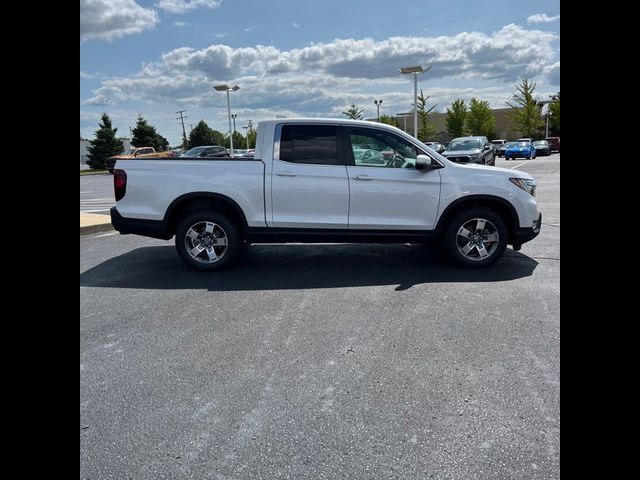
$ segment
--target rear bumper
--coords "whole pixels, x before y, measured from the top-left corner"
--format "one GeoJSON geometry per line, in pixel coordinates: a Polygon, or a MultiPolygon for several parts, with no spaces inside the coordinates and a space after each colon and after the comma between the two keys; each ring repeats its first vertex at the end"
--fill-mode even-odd
{"type": "Polygon", "coordinates": [[[537,220],[535,221],[532,227],[520,227],[515,230],[514,236],[512,240],[512,246],[519,247],[523,244],[535,238],[540,233],[542,220],[542,213],[540,213],[537,220]]]}
{"type": "Polygon", "coordinates": [[[148,237],[168,240],[173,237],[173,233],[170,233],[166,222],[162,220],[149,220],[125,218],[120,215],[116,207],[110,208],[111,222],[115,229],[122,234],[135,234],[148,237]]]}

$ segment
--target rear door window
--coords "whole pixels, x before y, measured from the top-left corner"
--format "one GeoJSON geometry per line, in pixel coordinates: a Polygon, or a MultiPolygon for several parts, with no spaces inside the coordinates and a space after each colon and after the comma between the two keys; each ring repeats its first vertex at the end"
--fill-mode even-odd
{"type": "Polygon", "coordinates": [[[294,163],[336,165],[338,164],[337,145],[337,126],[329,125],[283,125],[282,130],[280,144],[280,152],[279,159],[283,161],[294,163]]]}

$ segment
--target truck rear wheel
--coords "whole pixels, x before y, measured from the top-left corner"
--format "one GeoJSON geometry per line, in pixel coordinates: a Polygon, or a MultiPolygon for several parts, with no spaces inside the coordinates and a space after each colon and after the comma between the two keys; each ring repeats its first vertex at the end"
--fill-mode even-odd
{"type": "Polygon", "coordinates": [[[240,236],[237,228],[225,215],[218,212],[205,210],[192,213],[179,221],[176,232],[175,241],[177,252],[185,263],[195,269],[202,271],[211,271],[220,270],[232,264],[237,258],[242,246],[240,236]]]}
{"type": "Polygon", "coordinates": [[[505,223],[499,215],[490,209],[480,207],[461,212],[454,217],[447,226],[442,239],[444,249],[450,258],[458,265],[473,268],[480,268],[487,267],[495,263],[504,253],[507,243],[507,229],[505,223]]]}

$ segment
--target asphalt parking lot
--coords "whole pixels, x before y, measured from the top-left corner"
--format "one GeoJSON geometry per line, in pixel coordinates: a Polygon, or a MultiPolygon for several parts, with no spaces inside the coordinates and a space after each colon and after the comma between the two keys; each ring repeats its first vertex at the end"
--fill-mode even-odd
{"type": "Polygon", "coordinates": [[[108,233],[81,236],[80,297],[80,426],[82,479],[271,479],[280,478],[559,479],[559,395],[560,157],[556,154],[527,161],[497,159],[496,166],[528,171],[538,178],[537,195],[544,222],[540,235],[517,252],[510,249],[494,267],[479,271],[454,268],[441,261],[428,245],[257,245],[249,247],[239,265],[231,271],[207,274],[190,271],[178,257],[172,242],[108,233]]]}

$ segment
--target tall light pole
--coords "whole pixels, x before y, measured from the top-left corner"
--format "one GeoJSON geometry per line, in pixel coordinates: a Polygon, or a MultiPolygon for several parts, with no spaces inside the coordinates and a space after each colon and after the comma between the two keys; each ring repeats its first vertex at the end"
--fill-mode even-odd
{"type": "Polygon", "coordinates": [[[233,137],[231,116],[230,109],[230,100],[229,91],[236,91],[240,89],[239,85],[234,85],[232,88],[225,84],[214,86],[215,91],[226,91],[227,95],[228,118],[229,122],[230,144],[230,153],[233,157],[233,137]]]}
{"type": "Polygon", "coordinates": [[[431,64],[426,70],[422,68],[424,67],[417,65],[419,66],[403,67],[398,70],[403,74],[414,74],[414,100],[413,104],[414,108],[414,130],[413,134],[415,138],[418,138],[417,132],[418,128],[417,101],[417,75],[428,71],[432,68],[431,64]]]}
{"type": "Polygon", "coordinates": [[[233,120],[233,131],[235,134],[236,130],[236,122],[235,122],[238,115],[239,114],[232,114],[231,116],[233,120]]]}
{"type": "Polygon", "coordinates": [[[380,105],[381,105],[383,100],[382,99],[380,100],[374,100],[374,104],[376,105],[377,109],[377,122],[380,122],[380,105]]]}
{"type": "Polygon", "coordinates": [[[546,113],[545,117],[546,117],[545,138],[549,137],[549,108],[550,104],[556,102],[557,101],[552,99],[548,100],[545,100],[537,102],[543,105],[546,105],[546,113]]]}

